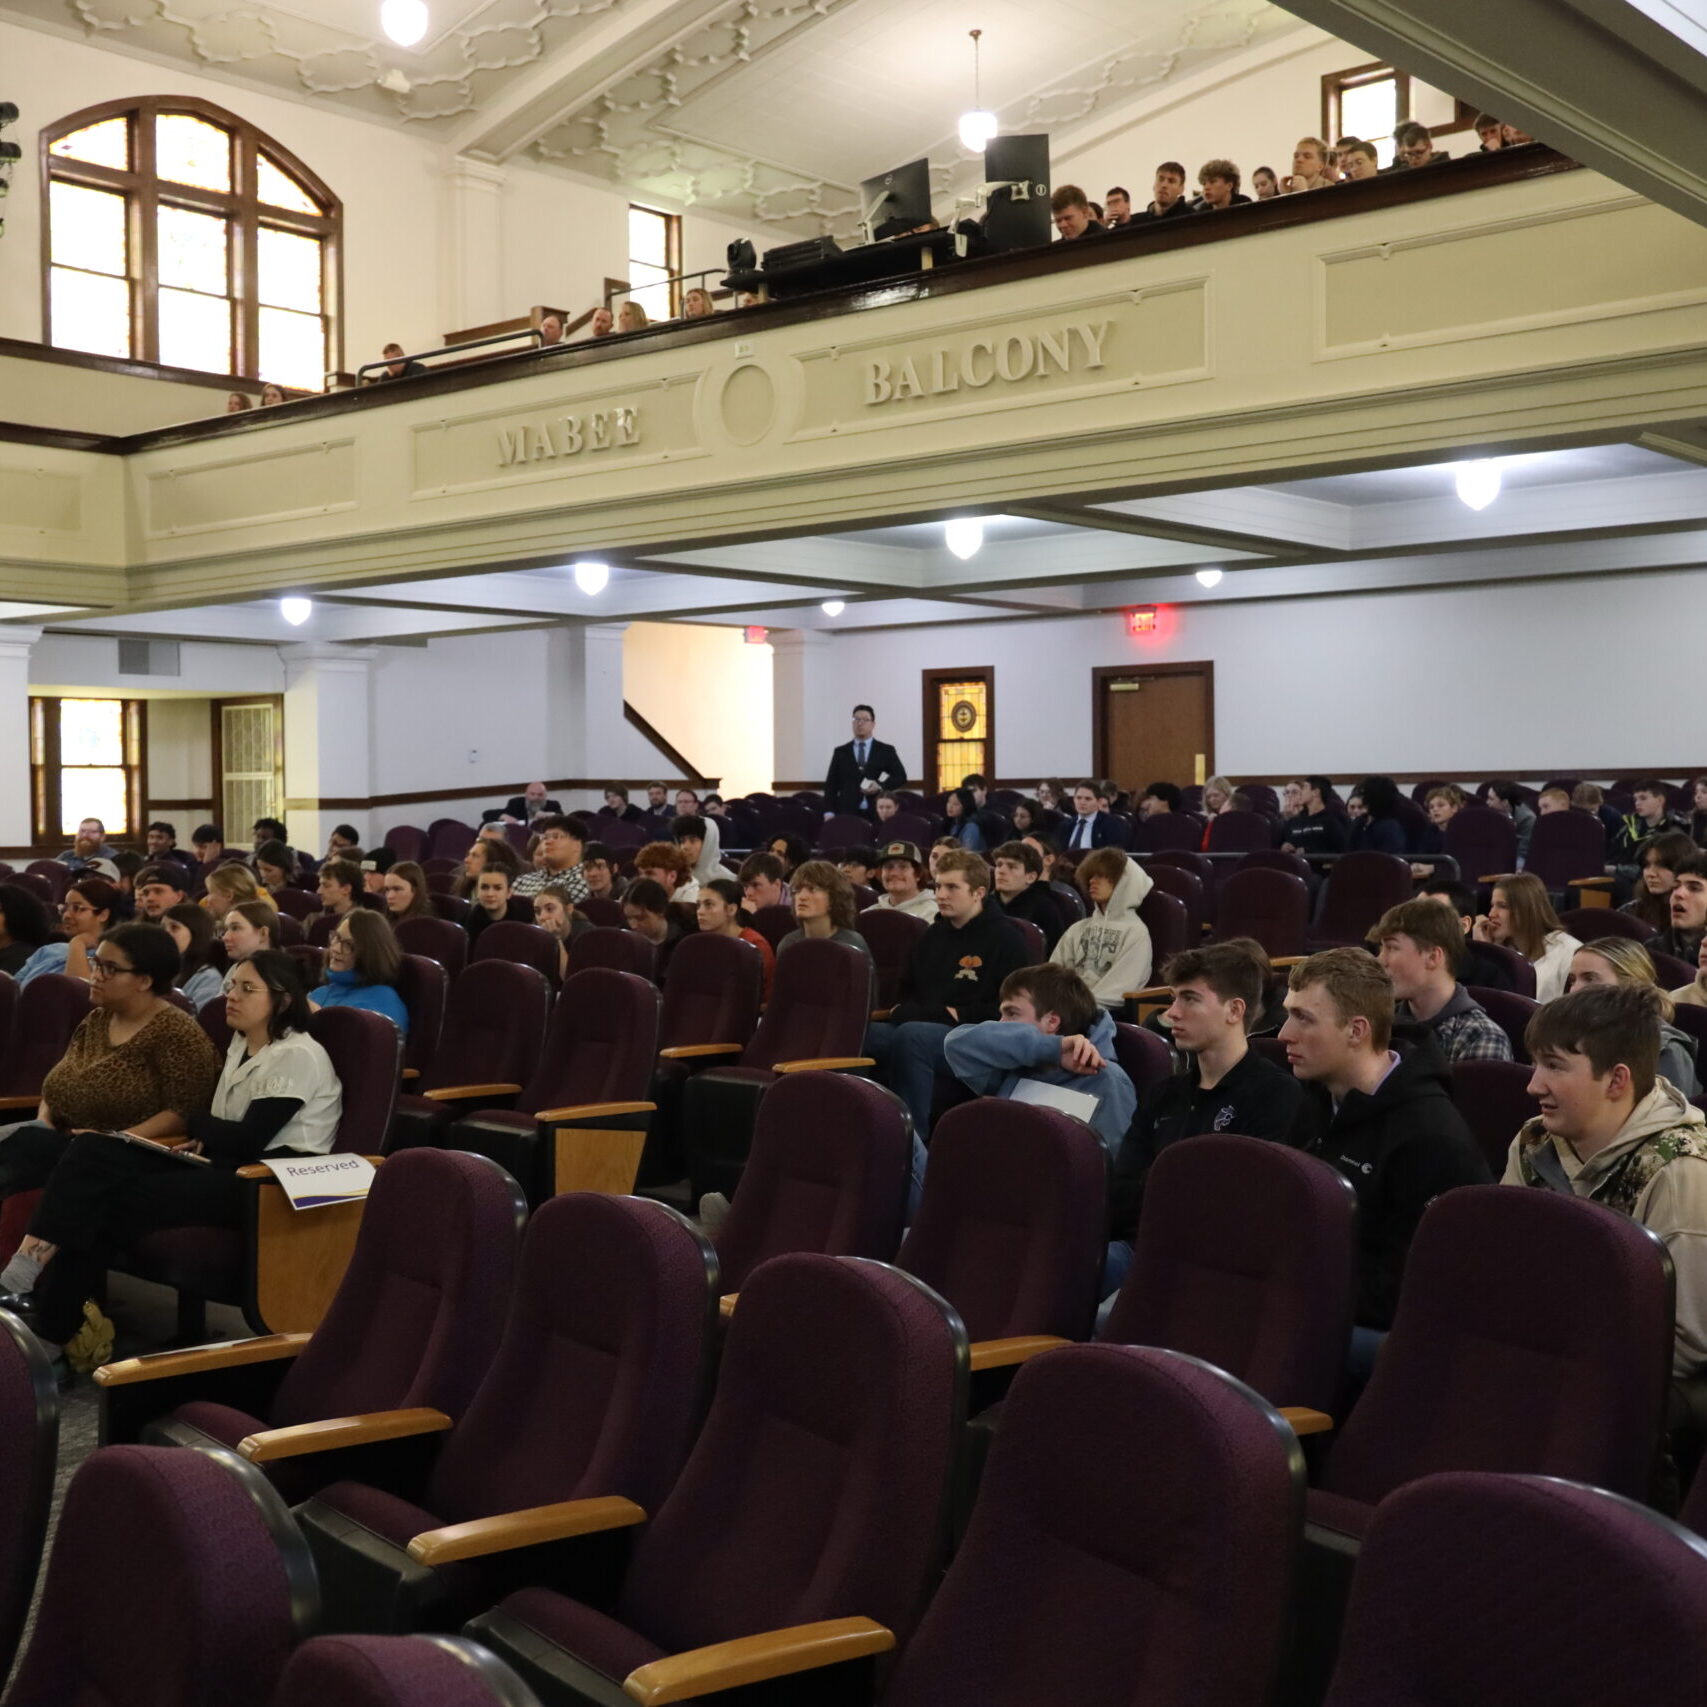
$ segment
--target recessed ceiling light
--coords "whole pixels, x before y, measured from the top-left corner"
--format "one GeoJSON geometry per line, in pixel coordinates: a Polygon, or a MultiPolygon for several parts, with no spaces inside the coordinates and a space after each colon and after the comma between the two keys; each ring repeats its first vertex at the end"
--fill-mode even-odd
{"type": "Polygon", "coordinates": [[[981,547],[984,537],[984,524],[981,518],[952,518],[944,525],[945,545],[959,560],[966,561],[976,554],[981,547]]]}
{"type": "Polygon", "coordinates": [[[1501,469],[1497,461],[1480,460],[1461,464],[1457,468],[1455,480],[1457,496],[1466,505],[1476,511],[1482,511],[1500,495],[1502,483],[1501,469]]]}
{"type": "Polygon", "coordinates": [[[1221,583],[1224,571],[1218,567],[1209,567],[1198,570],[1195,575],[1197,582],[1206,589],[1212,589],[1221,583]]]}
{"type": "Polygon", "coordinates": [[[603,592],[609,582],[610,570],[607,564],[594,560],[584,560],[573,564],[573,576],[578,589],[586,596],[593,597],[603,592]]]}
{"type": "Polygon", "coordinates": [[[429,12],[424,0],[383,0],[380,9],[381,26],[386,36],[399,46],[412,47],[425,36],[429,23],[429,12]]]}
{"type": "Polygon", "coordinates": [[[280,613],[291,626],[299,627],[307,621],[313,612],[313,602],[305,597],[291,596],[282,598],[279,602],[280,613]]]}
{"type": "Polygon", "coordinates": [[[821,610],[827,617],[837,618],[845,611],[845,602],[840,599],[832,599],[821,602],[821,610]]]}

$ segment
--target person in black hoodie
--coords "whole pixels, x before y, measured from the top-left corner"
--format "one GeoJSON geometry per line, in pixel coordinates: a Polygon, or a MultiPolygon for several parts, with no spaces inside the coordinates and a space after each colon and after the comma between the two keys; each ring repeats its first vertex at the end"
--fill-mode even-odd
{"type": "Polygon", "coordinates": [[[1000,990],[1004,979],[1027,962],[1020,933],[1010,926],[990,889],[991,873],[983,857],[965,850],[948,850],[938,860],[936,883],[938,915],[912,948],[899,983],[898,998],[889,1021],[871,1025],[866,1044],[888,1083],[910,1110],[918,1134],[928,1133],[936,1073],[947,1069],[943,1042],[952,1028],[999,1018],[1000,990]]]}
{"type": "Polygon", "coordinates": [[[1066,928],[1067,921],[1043,877],[1043,860],[1036,847],[1026,842],[1009,841],[996,848],[993,857],[996,900],[1006,916],[1027,921],[1037,926],[1044,938],[1046,954],[1052,951],[1066,928]]]}
{"type": "Polygon", "coordinates": [[[1346,1175],[1358,1195],[1359,1258],[1352,1369],[1372,1360],[1379,1338],[1391,1325],[1411,1239],[1424,1210],[1441,1193],[1456,1186],[1491,1183],[1490,1169],[1451,1097],[1448,1064],[1430,1043],[1391,1047],[1394,1010],[1393,986],[1378,962],[1362,949],[1342,948],[1314,954],[1291,969],[1281,1040],[1319,1125],[1311,1149],[1346,1175]]]}

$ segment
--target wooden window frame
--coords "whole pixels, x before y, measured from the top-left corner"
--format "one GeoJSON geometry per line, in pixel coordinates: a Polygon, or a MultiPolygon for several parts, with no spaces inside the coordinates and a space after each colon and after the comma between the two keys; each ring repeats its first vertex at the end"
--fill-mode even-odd
{"type": "Polygon", "coordinates": [[[40,132],[42,343],[53,344],[51,272],[51,184],[56,181],[124,194],[130,240],[131,359],[159,364],[157,211],[162,204],[220,217],[231,222],[230,293],[235,305],[231,381],[265,382],[259,368],[258,238],[262,224],[322,242],[322,316],[327,324],[326,372],[343,369],[342,204],[320,177],[283,145],[230,111],[200,98],[155,96],[118,100],[84,108],[40,132]],[[234,192],[222,192],[169,183],[155,175],[155,119],[162,114],[195,116],[232,134],[234,192]],[[52,144],[73,132],[112,118],[126,118],[130,123],[131,169],[124,171],[51,154],[52,144]],[[261,151],[269,155],[328,211],[310,215],[263,204],[258,194],[256,160],[261,151]]]}
{"type": "MultiPolygon", "coordinates": [[[[1344,90],[1392,78],[1396,85],[1398,115],[1394,125],[1410,122],[1412,110],[1412,76],[1386,62],[1368,62],[1347,69],[1322,75],[1322,135],[1331,148],[1337,136],[1344,134],[1340,126],[1341,96],[1344,90]]],[[[1456,99],[1454,118],[1451,123],[1427,127],[1432,137],[1456,134],[1473,127],[1479,109],[1461,99],[1456,99]]]]}
{"type": "MultiPolygon", "coordinates": [[[[31,823],[34,846],[45,849],[64,848],[67,840],[58,823],[58,805],[63,767],[61,749],[60,708],[65,699],[116,699],[105,693],[51,695],[29,694],[31,823]],[[33,724],[38,704],[45,708],[41,762],[36,761],[33,724]]],[[[120,761],[125,774],[128,830],[112,834],[140,842],[145,833],[148,801],[147,754],[148,748],[147,701],[119,696],[115,702],[121,706],[122,739],[127,751],[134,743],[137,759],[120,761]]]]}
{"type": "Polygon", "coordinates": [[[980,681],[985,689],[989,732],[984,772],[993,788],[999,773],[996,760],[996,694],[994,666],[973,666],[960,668],[934,668],[921,670],[922,712],[922,762],[924,770],[920,792],[929,796],[941,791],[936,788],[939,714],[937,701],[939,684],[948,681],[980,681]]]}
{"type": "MultiPolygon", "coordinates": [[[[671,318],[680,318],[682,311],[682,216],[643,203],[629,202],[628,207],[629,212],[639,211],[662,219],[665,223],[665,262],[669,277],[668,284],[671,318]]],[[[627,269],[632,270],[636,259],[631,255],[626,257],[627,269]]]]}

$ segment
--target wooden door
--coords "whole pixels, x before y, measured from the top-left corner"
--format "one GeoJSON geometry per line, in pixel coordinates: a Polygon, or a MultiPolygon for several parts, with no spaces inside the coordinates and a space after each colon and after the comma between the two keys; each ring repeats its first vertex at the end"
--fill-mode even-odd
{"type": "Polygon", "coordinates": [[[1093,670],[1095,748],[1097,776],[1110,778],[1135,796],[1153,781],[1169,781],[1182,786],[1203,782],[1214,770],[1213,664],[1196,663],[1104,668],[1093,670]]]}

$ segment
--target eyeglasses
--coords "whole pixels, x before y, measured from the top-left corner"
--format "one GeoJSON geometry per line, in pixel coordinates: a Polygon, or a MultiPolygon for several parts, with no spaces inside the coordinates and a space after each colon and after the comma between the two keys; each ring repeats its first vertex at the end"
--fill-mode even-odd
{"type": "Polygon", "coordinates": [[[92,977],[101,980],[123,974],[134,973],[136,968],[118,963],[96,956],[91,963],[92,977]]]}

